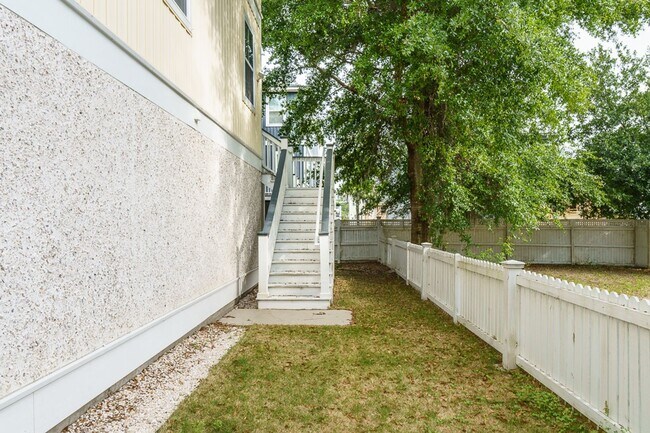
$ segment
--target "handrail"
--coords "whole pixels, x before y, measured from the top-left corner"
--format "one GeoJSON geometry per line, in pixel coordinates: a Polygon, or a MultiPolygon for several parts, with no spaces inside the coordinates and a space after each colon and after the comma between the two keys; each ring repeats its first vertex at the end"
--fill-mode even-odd
{"type": "Polygon", "coordinates": [[[266,131],[262,130],[262,135],[270,141],[279,146],[281,145],[281,140],[272,134],[271,134],[266,131]]]}
{"type": "Polygon", "coordinates": [[[265,220],[263,228],[259,235],[264,236],[268,236],[270,232],[273,222],[275,212],[280,191],[281,185],[285,170],[285,164],[287,152],[287,148],[280,151],[280,156],[276,173],[276,177],[267,214],[265,220]]]}
{"type": "Polygon", "coordinates": [[[319,236],[318,223],[321,219],[321,200],[323,192],[324,163],[325,153],[323,153],[320,158],[320,163],[319,178],[318,189],[317,212],[314,231],[314,242],[317,246],[319,243],[319,236]]]}
{"type": "Polygon", "coordinates": [[[277,162],[279,150],[283,147],[281,143],[277,138],[265,131],[261,131],[263,132],[263,150],[262,167],[267,171],[275,176],[277,169],[277,162]]]}
{"type": "Polygon", "coordinates": [[[321,220],[320,235],[328,235],[330,231],[330,214],[331,200],[332,178],[332,173],[333,151],[332,147],[328,147],[326,150],[326,163],[324,180],[322,208],[321,220]]]}

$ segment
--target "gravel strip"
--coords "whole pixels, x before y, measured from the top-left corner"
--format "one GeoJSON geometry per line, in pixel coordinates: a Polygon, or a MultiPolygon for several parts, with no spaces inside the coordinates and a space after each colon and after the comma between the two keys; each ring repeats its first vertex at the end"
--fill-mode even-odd
{"type": "Polygon", "coordinates": [[[100,432],[121,433],[129,432],[138,433],[156,432],[170,416],[181,401],[195,389],[201,380],[207,376],[211,366],[215,365],[240,338],[243,334],[243,329],[214,323],[207,325],[183,340],[138,374],[115,393],[91,408],[74,423],[67,427],[63,432],[74,433],[100,432]]]}
{"type": "Polygon", "coordinates": [[[256,299],[258,291],[258,287],[255,287],[242,298],[234,308],[241,309],[256,309],[258,308],[256,299]]]}

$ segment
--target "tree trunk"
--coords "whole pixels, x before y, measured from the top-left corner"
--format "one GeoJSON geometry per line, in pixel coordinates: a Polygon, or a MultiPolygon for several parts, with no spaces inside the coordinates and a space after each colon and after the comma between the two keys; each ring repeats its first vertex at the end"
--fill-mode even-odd
{"type": "Polygon", "coordinates": [[[423,184],[423,170],[421,156],[417,144],[413,143],[407,143],[408,153],[408,174],[410,186],[411,234],[411,242],[418,244],[429,241],[429,226],[427,218],[423,214],[422,192],[423,184]]]}

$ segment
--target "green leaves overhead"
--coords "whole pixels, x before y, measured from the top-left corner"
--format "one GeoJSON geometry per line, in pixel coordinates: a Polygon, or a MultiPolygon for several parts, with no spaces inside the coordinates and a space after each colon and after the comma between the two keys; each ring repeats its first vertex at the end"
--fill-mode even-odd
{"type": "Polygon", "coordinates": [[[507,222],[519,228],[530,227],[537,221],[565,208],[578,196],[587,196],[597,185],[596,180],[585,174],[580,165],[566,158],[561,149],[569,141],[570,120],[587,109],[595,76],[590,65],[572,44],[572,25],[577,22],[596,33],[606,34],[614,23],[625,30],[638,30],[641,19],[649,16],[648,2],[578,1],[573,0],[536,2],[525,1],[415,0],[264,0],[264,44],[271,56],[271,65],[264,87],[281,91],[300,76],[307,76],[307,86],[290,105],[290,115],[284,129],[293,143],[313,143],[331,139],[337,143],[337,163],[344,190],[372,205],[401,210],[408,207],[414,221],[412,241],[439,240],[443,231],[464,231],[472,217],[507,222]],[[583,179],[580,185],[568,179],[583,179]]]}

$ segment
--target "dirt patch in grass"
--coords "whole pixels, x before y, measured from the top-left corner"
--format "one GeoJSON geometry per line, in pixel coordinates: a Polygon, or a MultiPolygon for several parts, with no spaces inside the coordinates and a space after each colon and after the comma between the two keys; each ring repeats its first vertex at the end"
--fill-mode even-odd
{"type": "Polygon", "coordinates": [[[522,371],[505,372],[500,366],[501,356],[463,327],[454,325],[450,318],[431,303],[419,300],[419,294],[386,268],[374,263],[341,265],[337,270],[335,308],[352,309],[355,323],[348,327],[309,327],[253,326],[190,397],[185,400],[163,428],[163,432],[505,432],[585,432],[596,428],[522,371]]]}
{"type": "Polygon", "coordinates": [[[582,265],[527,265],[526,269],[539,273],[590,286],[631,296],[637,296],[641,298],[650,298],[650,269],[608,266],[582,265]]]}

